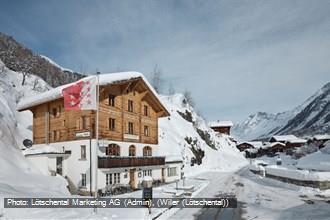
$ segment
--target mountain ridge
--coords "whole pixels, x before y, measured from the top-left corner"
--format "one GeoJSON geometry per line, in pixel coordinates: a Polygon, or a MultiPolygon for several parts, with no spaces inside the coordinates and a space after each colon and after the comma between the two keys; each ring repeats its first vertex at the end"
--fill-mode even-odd
{"type": "Polygon", "coordinates": [[[278,113],[257,112],[257,113],[249,115],[247,119],[234,126],[232,131],[233,135],[240,140],[251,140],[266,139],[275,134],[294,134],[300,136],[309,136],[320,133],[330,133],[330,83],[329,81],[301,104],[291,110],[278,113]]]}
{"type": "Polygon", "coordinates": [[[22,84],[24,84],[26,75],[31,74],[35,75],[39,77],[49,84],[50,86],[55,87],[72,82],[84,77],[82,74],[63,68],[51,62],[49,58],[39,55],[35,53],[30,49],[26,47],[22,44],[18,42],[12,37],[0,32],[0,58],[7,68],[13,71],[22,73],[24,77],[23,78],[22,84]]]}

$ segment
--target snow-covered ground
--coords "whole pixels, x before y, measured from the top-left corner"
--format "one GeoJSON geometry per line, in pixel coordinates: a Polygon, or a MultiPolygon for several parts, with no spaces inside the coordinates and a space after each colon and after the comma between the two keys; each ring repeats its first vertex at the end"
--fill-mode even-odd
{"type": "Polygon", "coordinates": [[[328,141],[327,143],[326,141],[325,147],[316,152],[305,156],[298,160],[297,167],[302,169],[315,170],[322,171],[326,171],[330,172],[330,141],[328,141]]]}
{"type": "Polygon", "coordinates": [[[239,204],[237,209],[177,209],[164,214],[159,218],[162,219],[243,219],[276,220],[310,220],[308,219],[328,220],[330,215],[330,204],[326,202],[330,197],[330,190],[326,191],[321,191],[306,187],[302,187],[284,183],[279,181],[267,178],[261,178],[260,176],[253,174],[245,168],[235,173],[216,172],[204,173],[199,175],[200,178],[204,178],[210,181],[209,185],[203,189],[196,197],[214,197],[224,193],[235,194],[238,200],[239,204]]]}
{"type": "Polygon", "coordinates": [[[31,139],[32,135],[31,127],[31,122],[32,114],[28,112],[20,113],[16,112],[16,104],[22,97],[38,93],[49,88],[45,82],[39,78],[34,76],[27,76],[26,81],[24,86],[21,85],[22,75],[18,73],[8,70],[0,60],[0,168],[0,216],[3,215],[3,197],[31,196],[67,196],[69,193],[66,187],[67,184],[63,177],[52,177],[44,176],[35,169],[24,157],[20,149],[23,146],[22,141],[27,138],[31,139]]]}

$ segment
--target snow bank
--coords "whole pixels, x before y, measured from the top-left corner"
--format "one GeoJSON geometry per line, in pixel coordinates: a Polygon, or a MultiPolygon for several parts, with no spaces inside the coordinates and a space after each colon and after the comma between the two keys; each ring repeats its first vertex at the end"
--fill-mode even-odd
{"type": "Polygon", "coordinates": [[[56,148],[49,145],[44,145],[46,146],[39,147],[41,146],[35,147],[34,146],[23,151],[23,154],[26,155],[36,154],[47,153],[62,153],[64,152],[56,148]]]}
{"type": "Polygon", "coordinates": [[[187,175],[210,170],[232,171],[247,164],[247,161],[241,153],[237,149],[235,144],[231,141],[227,135],[219,135],[214,132],[201,117],[197,115],[193,108],[186,102],[185,97],[181,94],[176,94],[172,96],[161,96],[161,100],[170,113],[171,117],[161,118],[159,121],[159,153],[171,158],[179,158],[183,161],[185,174],[187,175]],[[196,143],[195,147],[205,152],[205,155],[202,160],[202,164],[191,166],[191,159],[195,156],[191,149],[193,147],[186,140],[188,137],[196,143]],[[212,147],[208,145],[198,132],[197,129],[207,135],[207,141],[213,143],[212,147]]]}
{"type": "Polygon", "coordinates": [[[271,175],[283,177],[291,179],[301,180],[306,181],[329,181],[330,179],[330,172],[312,172],[307,170],[303,170],[289,169],[285,167],[275,165],[271,165],[266,167],[265,168],[267,174],[271,174],[271,175]]]}
{"type": "Polygon", "coordinates": [[[298,160],[297,167],[303,169],[313,170],[324,171],[330,171],[330,141],[329,141],[325,143],[325,147],[316,152],[305,156],[298,160]]]}

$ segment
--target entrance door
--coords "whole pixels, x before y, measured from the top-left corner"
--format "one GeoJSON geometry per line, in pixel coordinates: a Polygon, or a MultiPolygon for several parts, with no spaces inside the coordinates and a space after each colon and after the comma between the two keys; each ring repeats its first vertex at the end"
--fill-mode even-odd
{"type": "Polygon", "coordinates": [[[134,189],[135,187],[135,170],[137,169],[130,169],[130,182],[129,180],[130,187],[134,189]]]}
{"type": "Polygon", "coordinates": [[[56,173],[60,175],[62,175],[62,166],[63,158],[61,157],[56,157],[56,173]]]}
{"type": "Polygon", "coordinates": [[[162,182],[165,182],[165,168],[162,168],[162,182]]]}

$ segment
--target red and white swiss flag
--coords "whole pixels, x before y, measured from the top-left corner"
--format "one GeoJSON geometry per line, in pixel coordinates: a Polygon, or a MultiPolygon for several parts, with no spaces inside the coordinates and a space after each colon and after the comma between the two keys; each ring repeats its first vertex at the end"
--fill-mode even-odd
{"type": "Polygon", "coordinates": [[[96,88],[97,82],[96,77],[92,77],[91,79],[78,81],[78,82],[71,85],[67,87],[62,90],[62,94],[64,98],[64,108],[67,110],[96,110],[97,108],[96,97],[96,88]]]}

